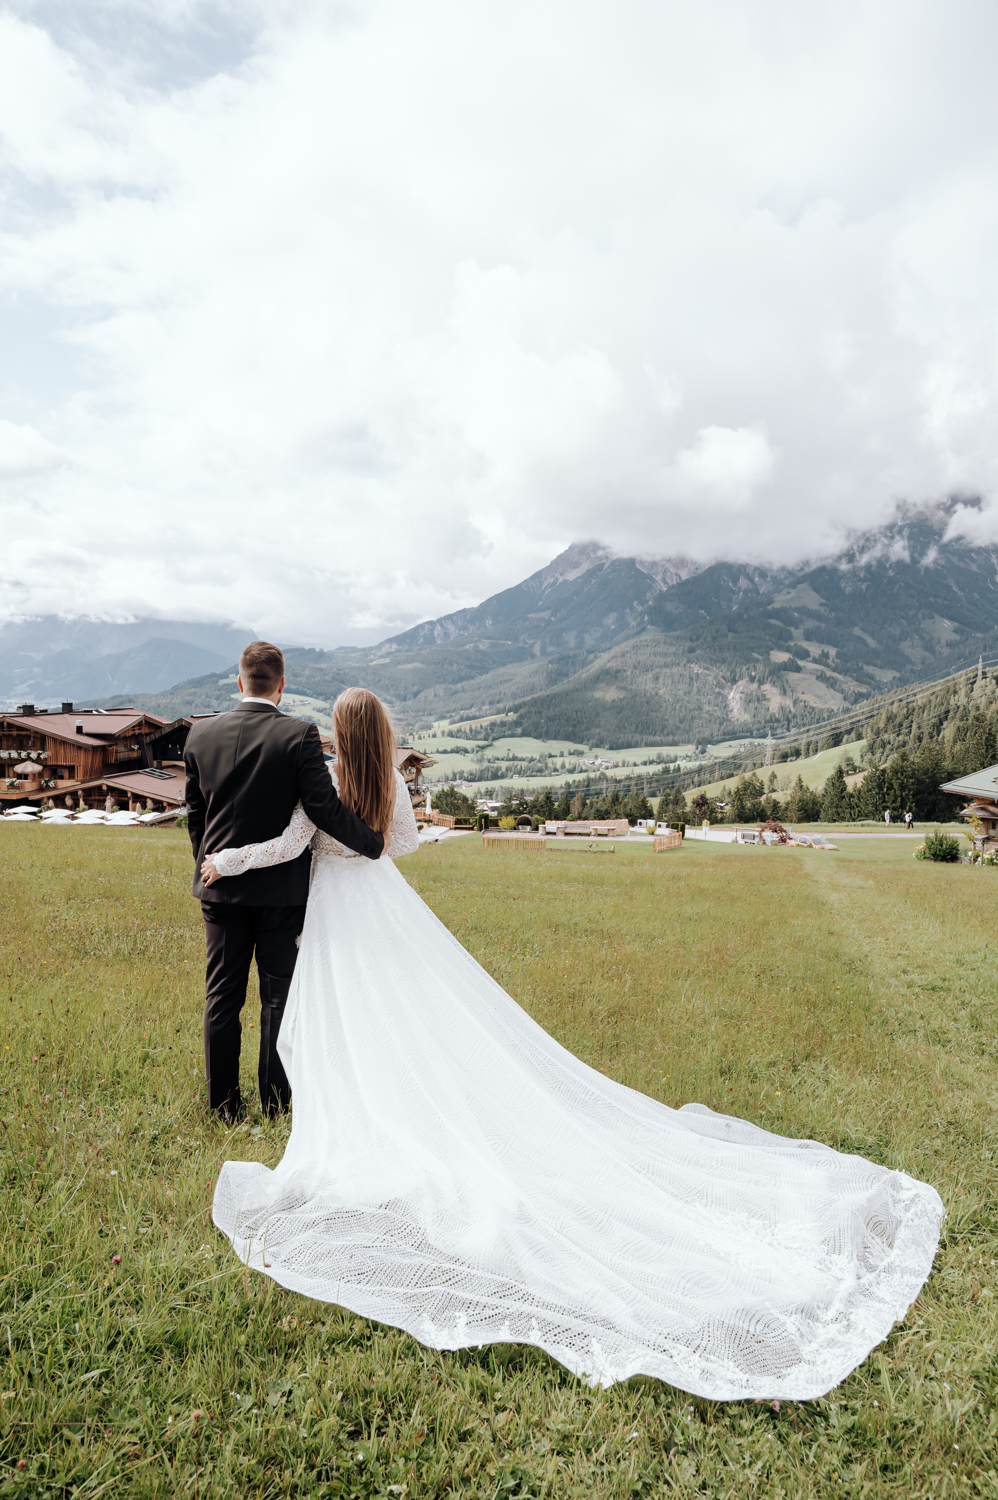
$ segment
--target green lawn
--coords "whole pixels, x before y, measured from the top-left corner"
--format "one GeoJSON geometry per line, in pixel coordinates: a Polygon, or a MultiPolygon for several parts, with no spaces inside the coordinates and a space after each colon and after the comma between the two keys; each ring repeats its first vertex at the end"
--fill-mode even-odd
{"type": "MultiPolygon", "coordinates": [[[[647,845],[608,858],[548,847],[544,854],[489,853],[471,838],[425,848],[401,867],[429,904],[530,1012],[586,1061],[672,1105],[696,1099],[790,1135],[815,1137],[933,1181],[950,1211],[935,1272],[909,1317],[845,1384],[818,1403],[713,1405],[646,1379],[592,1392],[538,1351],[512,1346],[439,1354],[394,1331],[296,1296],[243,1269],[209,1222],[213,1180],[227,1155],[276,1161],[287,1129],[253,1120],[229,1135],[202,1113],[201,936],[184,833],[152,829],[46,828],[0,825],[4,1072],[0,1135],[4,1182],[0,1325],[0,1496],[287,1496],[652,1497],[998,1496],[998,1281],[994,1175],[998,1120],[994,917],[998,872],[915,862],[908,841],[853,841],[835,855],[702,844],[655,856],[647,845]]],[[[246,1093],[253,1091],[255,1023],[244,1062],[246,1093]]]]}

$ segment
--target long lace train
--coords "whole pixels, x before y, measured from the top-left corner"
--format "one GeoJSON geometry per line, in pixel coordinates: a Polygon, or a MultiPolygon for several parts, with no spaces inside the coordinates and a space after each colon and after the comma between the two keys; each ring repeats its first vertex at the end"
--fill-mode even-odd
{"type": "Polygon", "coordinates": [[[603,1077],[570,1055],[530,1019],[444,928],[390,862],[340,858],[332,849],[317,854],[300,955],[278,1047],[293,1087],[293,1127],[285,1156],[275,1171],[254,1163],[226,1162],[216,1187],[213,1217],[245,1261],[289,1288],[406,1330],[426,1345],[447,1349],[510,1340],[538,1345],[580,1376],[606,1385],[641,1371],[708,1398],[816,1397],[840,1382],[904,1315],[930,1272],[943,1210],[936,1190],[905,1175],[810,1141],[786,1139],[694,1104],[677,1111],[603,1077]]]}

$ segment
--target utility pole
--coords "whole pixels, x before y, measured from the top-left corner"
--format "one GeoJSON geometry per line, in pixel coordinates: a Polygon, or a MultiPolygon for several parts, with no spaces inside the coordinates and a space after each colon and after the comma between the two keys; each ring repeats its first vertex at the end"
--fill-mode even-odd
{"type": "Polygon", "coordinates": [[[768,734],[766,745],[766,751],[764,764],[767,766],[772,766],[773,746],[771,729],[768,734]]]}
{"type": "Polygon", "coordinates": [[[983,659],[982,654],[979,657],[977,676],[977,682],[980,683],[983,678],[983,659]]]}

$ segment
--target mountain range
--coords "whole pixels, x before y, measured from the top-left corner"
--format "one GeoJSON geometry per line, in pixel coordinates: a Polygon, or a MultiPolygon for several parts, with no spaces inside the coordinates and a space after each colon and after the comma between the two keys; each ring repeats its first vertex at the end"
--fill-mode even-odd
{"type": "MultiPolygon", "coordinates": [[[[998,550],[946,539],[949,506],[934,509],[899,513],[890,524],[855,537],[834,556],[792,567],[670,558],[620,557],[599,543],[577,543],[527,579],[476,606],[428,621],[369,648],[286,649],[290,687],[316,704],[327,705],[346,685],[366,685],[391,704],[399,729],[407,733],[439,721],[470,725],[493,719],[502,732],[616,747],[723,740],[808,726],[893,685],[942,675],[998,645],[998,550]]],[[[227,661],[163,691],[140,694],[123,687],[99,706],[126,701],[170,715],[230,707],[235,646],[227,661]]]]}
{"type": "Polygon", "coordinates": [[[149,619],[121,623],[96,619],[70,619],[48,616],[0,625],[0,698],[12,705],[28,700],[43,705],[63,699],[82,700],[107,696],[157,693],[180,681],[227,668],[253,633],[230,626],[149,619]]]}

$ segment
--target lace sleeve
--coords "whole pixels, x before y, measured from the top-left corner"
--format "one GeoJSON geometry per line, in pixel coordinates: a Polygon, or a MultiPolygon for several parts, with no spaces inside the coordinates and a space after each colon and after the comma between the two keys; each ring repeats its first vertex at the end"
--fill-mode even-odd
{"type": "Polygon", "coordinates": [[[235,876],[250,870],[271,866],[292,860],[300,856],[308,846],[316,830],[315,825],[307,815],[299,802],[284,833],[269,841],[222,850],[213,855],[220,876],[235,876]]]}
{"type": "Polygon", "coordinates": [[[418,832],[409,792],[403,777],[396,770],[396,799],[392,827],[392,840],[388,857],[394,859],[418,850],[419,846],[418,832]]]}

